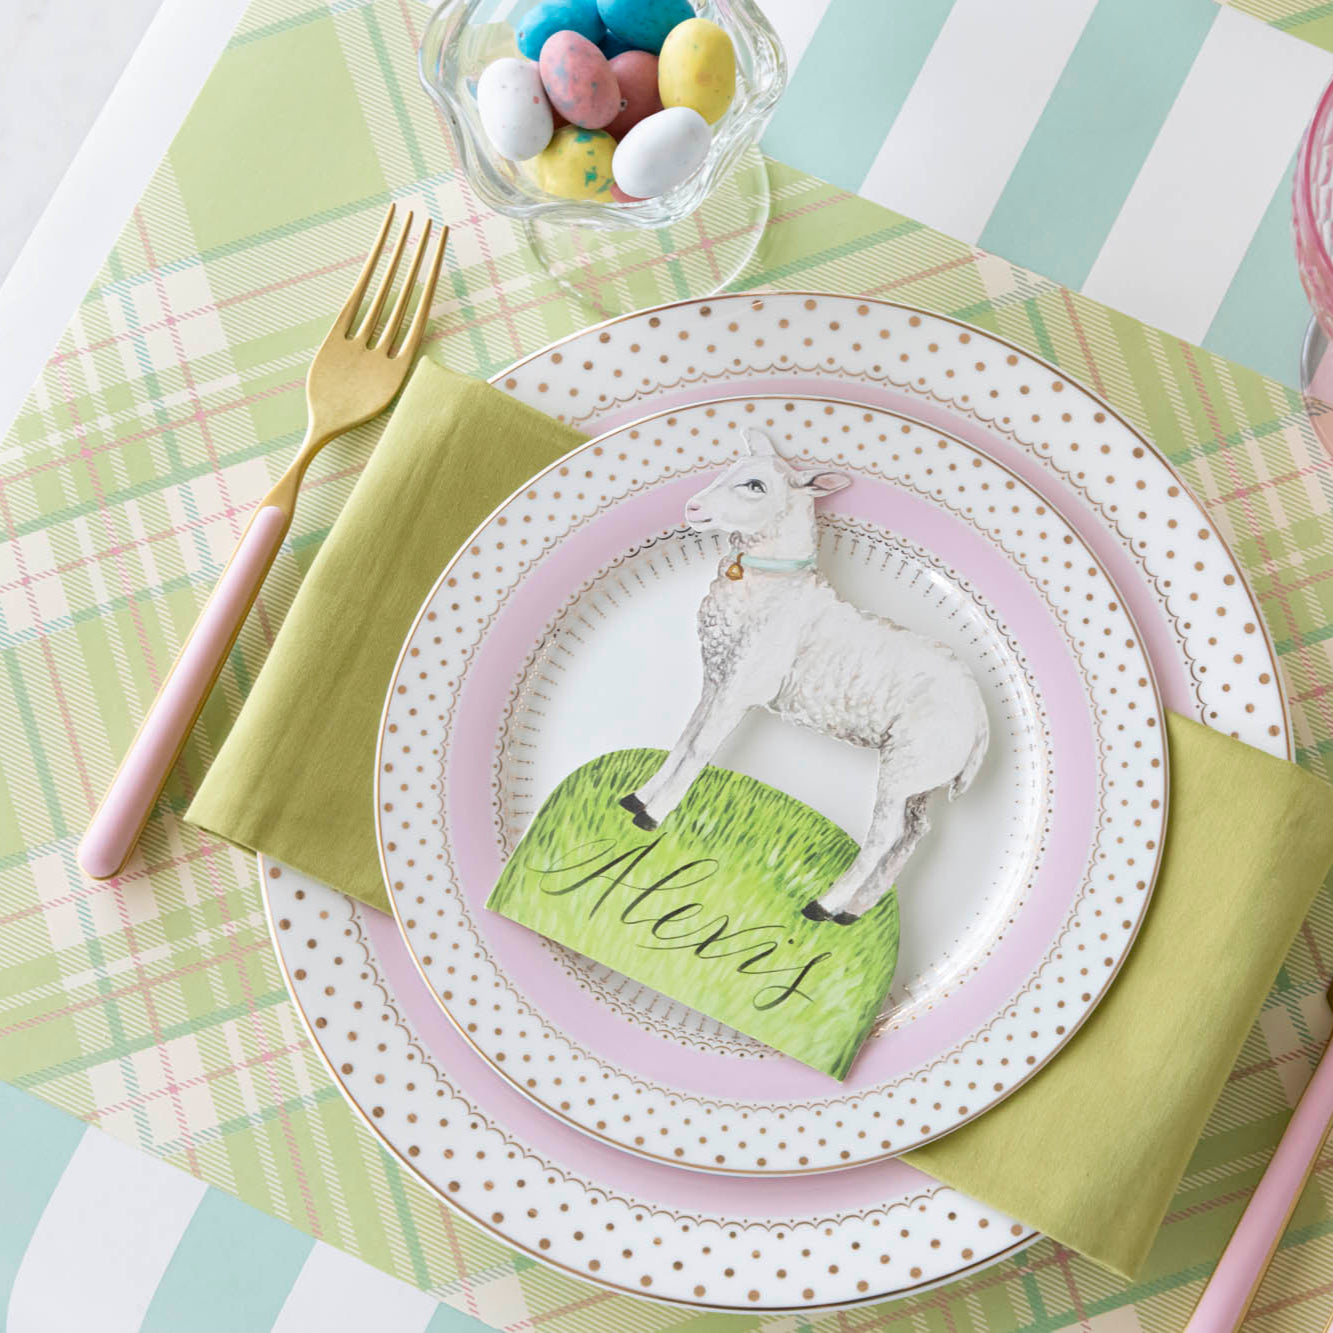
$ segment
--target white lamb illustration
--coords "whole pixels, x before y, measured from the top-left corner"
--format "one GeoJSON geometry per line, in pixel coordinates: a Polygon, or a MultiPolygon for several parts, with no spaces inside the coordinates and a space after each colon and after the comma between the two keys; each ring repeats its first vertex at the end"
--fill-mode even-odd
{"type": "Polygon", "coordinates": [[[749,452],[687,503],[685,517],[695,531],[729,531],[737,554],[724,560],[699,609],[698,622],[704,672],[702,695],[680,738],[658,771],[642,788],[620,800],[640,828],[653,829],[671,813],[748,709],[763,707],[782,717],[879,752],[876,792],[869,829],[854,863],[826,892],[803,909],[809,919],[849,924],[875,904],[893,883],[929,826],[927,805],[931,793],[946,787],[951,800],[969,788],[988,746],[988,723],[980,691],[970,672],[947,646],[845,603],[816,568],[816,500],[851,485],[851,477],[831,469],[797,470],[778,454],[767,434],[751,428],[744,433],[749,452]]]}

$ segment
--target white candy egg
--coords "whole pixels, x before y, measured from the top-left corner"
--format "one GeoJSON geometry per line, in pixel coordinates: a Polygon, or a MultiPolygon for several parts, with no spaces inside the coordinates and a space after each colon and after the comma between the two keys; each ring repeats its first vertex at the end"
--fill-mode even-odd
{"type": "Polygon", "coordinates": [[[552,111],[536,63],[517,58],[501,58],[488,65],[481,75],[477,87],[477,104],[482,127],[495,149],[506,159],[521,161],[535,157],[545,149],[552,138],[554,127],[552,111]]]}
{"type": "Polygon", "coordinates": [[[706,158],[711,142],[711,130],[704,118],[692,108],[679,106],[665,109],[647,117],[633,126],[617,146],[611,165],[615,183],[624,194],[641,199],[661,195],[687,179],[706,158]]]}

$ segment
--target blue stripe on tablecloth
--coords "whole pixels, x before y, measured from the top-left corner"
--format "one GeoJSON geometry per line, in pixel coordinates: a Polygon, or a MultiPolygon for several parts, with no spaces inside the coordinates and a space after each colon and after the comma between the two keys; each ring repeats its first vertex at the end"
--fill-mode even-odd
{"type": "Polygon", "coordinates": [[[0,1313],[7,1308],[14,1281],[29,1241],[52,1194],[86,1129],[76,1120],[53,1110],[33,1097],[0,1082],[0,1313]]]}
{"type": "Polygon", "coordinates": [[[856,191],[863,180],[952,7],[952,0],[832,0],[803,54],[764,139],[765,151],[846,189],[856,191]]]}
{"type": "Polygon", "coordinates": [[[1212,0],[1100,0],[980,237],[980,246],[1075,288],[1083,283],[1195,58],[1218,10],[1212,0]]]}
{"type": "Polygon", "coordinates": [[[1291,219],[1291,202],[1295,155],[1279,184],[1203,342],[1207,348],[1285,383],[1295,383],[1300,341],[1294,336],[1310,321],[1310,310],[1297,274],[1291,219]]]}
{"type": "Polygon", "coordinates": [[[270,1329],[315,1242],[310,1236],[217,1190],[209,1190],[195,1212],[155,1292],[139,1333],[174,1333],[187,1328],[193,1333],[232,1333],[236,1330],[270,1329]]]}
{"type": "MultiPolygon", "coordinates": [[[[312,1280],[310,1260],[320,1250],[319,1282],[333,1306],[318,1323],[324,1333],[358,1333],[372,1324],[365,1319],[367,1308],[381,1312],[375,1333],[486,1333],[490,1326],[310,1237],[303,1232],[143,1155],[23,1092],[0,1082],[0,1326],[12,1333],[32,1333],[88,1327],[134,1328],[140,1333],[271,1333],[301,1278],[312,1280]],[[151,1230],[152,1216],[134,1218],[135,1204],[177,1179],[185,1191],[199,1190],[199,1202],[188,1215],[163,1219],[163,1234],[150,1238],[164,1255],[160,1274],[147,1272],[115,1292],[71,1284],[71,1275],[85,1276],[113,1250],[135,1255],[134,1244],[151,1230]],[[40,1229],[47,1207],[59,1191],[67,1201],[72,1190],[90,1200],[86,1226],[66,1245],[40,1229]],[[142,1189],[121,1186],[113,1196],[98,1183],[128,1167],[143,1181],[142,1189]],[[23,1292],[17,1308],[10,1301],[21,1268],[23,1292]],[[100,1254],[83,1252],[95,1235],[100,1254]]],[[[512,1302],[514,1311],[523,1310],[521,1295],[512,1302]]]]}
{"type": "Polygon", "coordinates": [[[437,1309],[423,1333],[490,1333],[492,1326],[442,1303],[437,1309]]]}

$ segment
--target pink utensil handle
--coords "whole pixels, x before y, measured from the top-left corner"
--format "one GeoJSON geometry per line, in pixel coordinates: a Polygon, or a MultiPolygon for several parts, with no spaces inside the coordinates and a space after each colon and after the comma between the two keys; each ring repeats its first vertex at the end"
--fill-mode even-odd
{"type": "Polygon", "coordinates": [[[282,509],[270,504],[256,510],[123,760],[78,849],[79,864],[92,879],[107,879],[120,871],[129,858],[156,801],[242,625],[287,530],[290,518],[282,509]]]}
{"type": "Polygon", "coordinates": [[[1206,1287],[1184,1333],[1229,1333],[1239,1328],[1306,1183],[1333,1122],[1333,1046],[1331,1042],[1301,1098],[1280,1143],[1206,1287]]]}

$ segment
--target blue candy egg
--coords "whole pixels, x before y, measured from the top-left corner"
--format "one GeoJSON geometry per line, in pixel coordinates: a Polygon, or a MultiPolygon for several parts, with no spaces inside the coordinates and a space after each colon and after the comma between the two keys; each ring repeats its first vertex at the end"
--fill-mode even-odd
{"type": "Polygon", "coordinates": [[[525,13],[516,25],[517,44],[521,53],[530,60],[537,60],[547,39],[557,31],[567,30],[575,32],[595,43],[600,42],[606,35],[605,27],[599,15],[596,0],[544,0],[525,13]]]}
{"type": "Polygon", "coordinates": [[[629,51],[638,49],[632,44],[622,39],[615,33],[608,30],[599,44],[608,61],[629,51]]]}
{"type": "Polygon", "coordinates": [[[695,17],[695,10],[688,0],[597,0],[597,7],[603,24],[632,49],[644,50],[654,54],[659,52],[668,33],[680,23],[695,17]]]}

